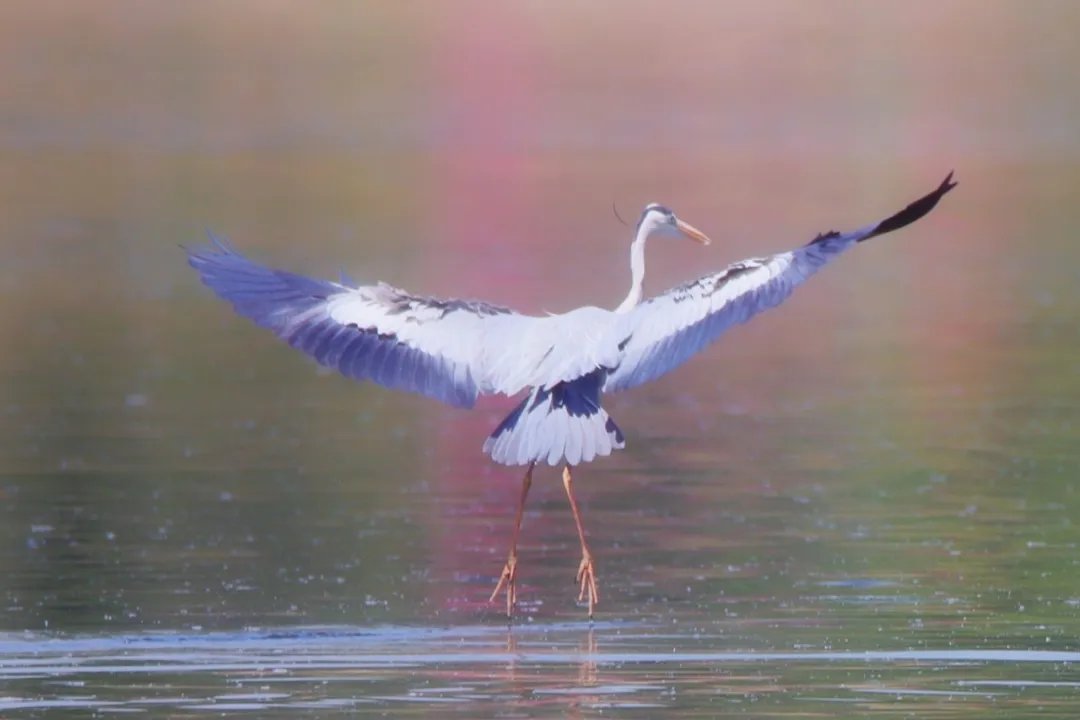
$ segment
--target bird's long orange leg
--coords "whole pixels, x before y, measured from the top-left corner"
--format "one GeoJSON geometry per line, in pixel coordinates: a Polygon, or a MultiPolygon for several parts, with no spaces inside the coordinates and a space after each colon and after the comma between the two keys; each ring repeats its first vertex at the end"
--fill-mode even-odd
{"type": "Polygon", "coordinates": [[[517,545],[523,517],[524,505],[532,483],[532,474],[535,463],[530,463],[523,479],[522,487],[509,554],[500,578],[488,602],[494,602],[499,593],[505,588],[507,617],[511,618],[516,599],[517,545]]]}
{"type": "Polygon", "coordinates": [[[580,585],[579,602],[587,599],[588,605],[588,615],[592,619],[594,607],[599,600],[597,585],[592,557],[586,542],[583,525],[578,507],[572,491],[572,482],[571,467],[566,465],[563,472],[563,482],[570,504],[576,525],[582,550],[582,559],[574,580],[580,585]]]}

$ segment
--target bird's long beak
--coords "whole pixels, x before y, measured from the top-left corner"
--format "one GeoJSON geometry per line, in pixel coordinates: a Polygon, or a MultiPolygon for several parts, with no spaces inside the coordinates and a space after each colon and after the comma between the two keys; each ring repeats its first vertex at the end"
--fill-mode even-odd
{"type": "Polygon", "coordinates": [[[676,226],[685,236],[703,245],[709,245],[711,241],[705,234],[693,226],[680,219],[676,219],[676,226]]]}

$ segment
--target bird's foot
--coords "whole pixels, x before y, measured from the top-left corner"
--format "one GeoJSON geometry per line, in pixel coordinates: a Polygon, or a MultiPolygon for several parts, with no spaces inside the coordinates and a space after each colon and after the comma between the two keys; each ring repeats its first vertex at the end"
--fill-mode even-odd
{"type": "Polygon", "coordinates": [[[576,575],[575,580],[580,586],[578,602],[588,601],[588,615],[591,620],[593,616],[594,606],[598,603],[599,598],[593,561],[590,553],[585,550],[576,575]]]}
{"type": "Polygon", "coordinates": [[[506,614],[508,619],[512,617],[514,607],[516,603],[516,585],[517,563],[516,555],[511,554],[507,560],[499,580],[494,590],[489,599],[489,602],[494,602],[500,593],[505,590],[506,598],[506,614]]]}

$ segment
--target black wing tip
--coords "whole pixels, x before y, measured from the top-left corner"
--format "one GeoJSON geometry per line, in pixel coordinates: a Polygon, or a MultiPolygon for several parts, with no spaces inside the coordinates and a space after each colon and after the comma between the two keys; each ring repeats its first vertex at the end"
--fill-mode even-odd
{"type": "Polygon", "coordinates": [[[951,170],[949,172],[938,188],[935,192],[939,193],[939,197],[957,186],[958,182],[952,180],[955,171],[951,170]]]}
{"type": "Polygon", "coordinates": [[[943,181],[935,190],[913,202],[897,213],[882,221],[866,237],[859,239],[861,241],[902,228],[920,219],[930,212],[944,195],[959,184],[953,180],[954,171],[950,171],[943,181]]]}

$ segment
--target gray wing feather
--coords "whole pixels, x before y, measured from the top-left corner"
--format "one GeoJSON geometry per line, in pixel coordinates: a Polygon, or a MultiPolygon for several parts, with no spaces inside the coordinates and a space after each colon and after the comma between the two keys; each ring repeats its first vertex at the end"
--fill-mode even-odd
{"type": "Polygon", "coordinates": [[[621,362],[608,376],[603,390],[610,392],[630,388],[657,378],[684,363],[734,324],[745,322],[757,313],[781,303],[815,268],[820,256],[816,254],[799,255],[797,251],[768,258],[745,260],[720,272],[683,285],[643,303],[624,316],[622,335],[627,338],[621,362]]]}
{"type": "Polygon", "coordinates": [[[886,219],[848,233],[825,232],[798,249],[764,258],[746,260],[732,265],[722,271],[683,285],[643,303],[624,315],[616,327],[616,341],[624,352],[617,367],[610,372],[603,389],[608,392],[630,388],[656,378],[679,366],[734,325],[745,322],[755,315],[784,301],[794,289],[825,265],[856,243],[899,229],[919,219],[932,210],[943,195],[956,185],[951,172],[936,189],[886,219]]]}
{"type": "Polygon", "coordinates": [[[188,251],[190,264],[198,271],[204,283],[233,305],[234,309],[326,366],[352,378],[429,396],[455,406],[471,407],[479,393],[514,394],[527,387],[552,387],[616,363],[618,349],[605,341],[613,313],[595,308],[581,308],[565,314],[535,317],[521,315],[502,307],[478,301],[446,300],[416,296],[385,284],[362,286],[309,278],[257,264],[214,237],[211,246],[188,251]]]}
{"type": "Polygon", "coordinates": [[[215,237],[212,246],[189,251],[189,263],[198,271],[204,283],[232,305],[238,313],[267,328],[294,347],[351,378],[372,381],[385,386],[424,394],[455,406],[471,407],[483,385],[480,353],[483,321],[493,316],[512,315],[510,310],[485,303],[439,300],[412,296],[388,286],[351,287],[341,283],[313,279],[263,266],[246,258],[215,237]]]}

